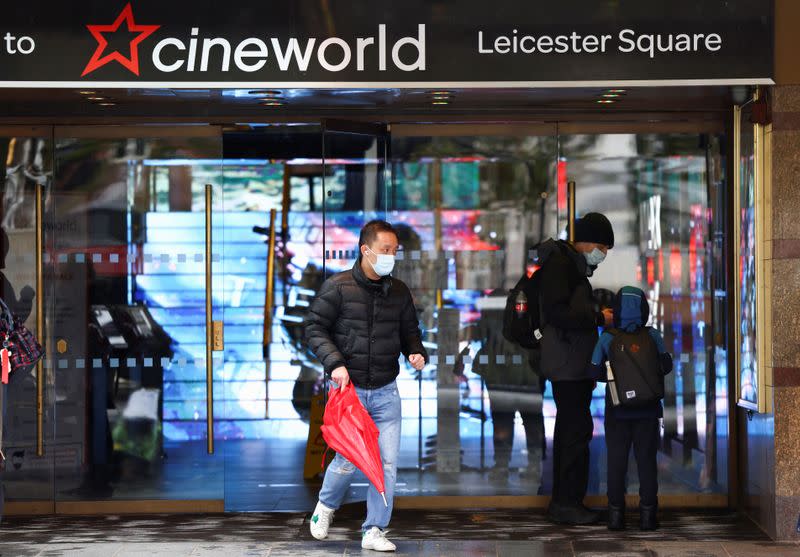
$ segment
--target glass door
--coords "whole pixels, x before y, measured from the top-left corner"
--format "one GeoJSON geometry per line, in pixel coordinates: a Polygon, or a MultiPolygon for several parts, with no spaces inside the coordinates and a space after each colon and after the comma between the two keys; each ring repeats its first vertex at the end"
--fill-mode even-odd
{"type": "MultiPolygon", "coordinates": [[[[725,252],[722,238],[727,190],[724,153],[725,137],[720,128],[709,122],[704,134],[695,131],[677,132],[649,125],[645,128],[632,127],[627,133],[565,133],[559,137],[559,157],[571,180],[577,181],[577,216],[593,211],[604,212],[614,225],[617,241],[606,262],[597,269],[590,281],[597,292],[616,292],[622,285],[633,285],[643,290],[650,305],[650,325],[660,331],[674,360],[674,371],[665,377],[664,417],[658,456],[660,501],[665,502],[703,501],[706,506],[727,505],[728,413],[728,372],[724,325],[726,321],[725,252]]],[[[591,447],[590,495],[606,492],[603,470],[605,448],[601,421],[606,411],[602,386],[593,392],[592,412],[595,419],[595,438],[591,447]]],[[[629,472],[629,492],[636,493],[637,471],[629,472]]]]}
{"type": "Polygon", "coordinates": [[[388,126],[384,125],[332,120],[328,120],[323,123],[323,228],[324,268],[327,276],[336,272],[351,268],[358,256],[358,238],[361,227],[372,219],[388,219],[387,209],[390,203],[390,183],[387,164],[389,144],[388,126]]]}
{"type": "MultiPolygon", "coordinates": [[[[350,270],[359,260],[359,234],[362,227],[373,219],[392,220],[389,210],[391,203],[391,193],[388,161],[390,142],[388,125],[328,120],[323,122],[323,193],[322,216],[323,228],[322,247],[323,267],[325,279],[336,273],[350,270]]],[[[361,472],[357,472],[346,501],[364,501],[369,484],[361,472]]],[[[400,392],[411,407],[413,392],[400,392]]],[[[317,404],[324,404],[324,393],[320,393],[317,404]]],[[[310,439],[315,425],[312,420],[310,439]]],[[[404,422],[401,431],[407,429],[404,422]]],[[[404,415],[409,410],[404,408],[404,415]]]]}
{"type": "Polygon", "coordinates": [[[312,420],[312,399],[322,391],[322,373],[306,346],[302,324],[310,301],[323,279],[322,213],[323,197],[322,133],[319,125],[290,123],[231,128],[224,132],[223,214],[224,236],[223,278],[221,287],[225,336],[224,361],[220,370],[224,381],[224,414],[216,424],[225,439],[225,511],[308,511],[315,504],[321,452],[317,437],[309,438],[309,424],[312,420]]]}
{"type": "Polygon", "coordinates": [[[526,505],[546,504],[549,485],[547,434],[552,434],[554,408],[545,395],[545,385],[536,372],[535,356],[506,341],[501,333],[506,294],[532,266],[531,247],[563,229],[567,184],[557,154],[556,127],[543,124],[400,124],[393,126],[391,151],[392,185],[388,215],[400,232],[404,255],[393,275],[408,284],[420,314],[424,341],[431,363],[419,373],[403,366],[398,383],[403,401],[403,427],[398,476],[398,494],[409,496],[463,496],[464,504],[494,506],[501,504],[497,497],[526,496],[526,505]]]}
{"type": "Polygon", "coordinates": [[[173,128],[101,127],[55,128],[55,178],[51,201],[54,214],[51,256],[53,263],[53,318],[48,328],[50,345],[56,347],[53,357],[55,428],[55,512],[97,512],[96,500],[108,501],[107,509],[173,512],[183,509],[222,511],[224,470],[219,439],[215,446],[212,429],[214,415],[221,415],[222,387],[221,375],[209,360],[207,350],[207,323],[217,317],[213,309],[221,294],[221,235],[212,216],[216,204],[221,204],[221,129],[207,126],[173,128]]]}
{"type": "MultiPolygon", "coordinates": [[[[0,161],[3,184],[0,200],[0,297],[12,316],[23,321],[26,326],[49,351],[54,347],[46,339],[46,325],[52,309],[52,289],[48,288],[51,265],[47,246],[57,229],[52,218],[52,159],[53,145],[51,128],[20,127],[0,127],[0,161]]],[[[54,462],[59,462],[65,455],[54,443],[53,434],[53,375],[52,360],[50,354],[37,365],[12,371],[6,384],[0,385],[0,513],[53,513],[53,476],[54,462]]]]}

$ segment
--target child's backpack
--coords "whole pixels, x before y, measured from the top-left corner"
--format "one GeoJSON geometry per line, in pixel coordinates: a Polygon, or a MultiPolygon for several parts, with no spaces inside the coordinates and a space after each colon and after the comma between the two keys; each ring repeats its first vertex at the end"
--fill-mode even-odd
{"type": "Polygon", "coordinates": [[[647,327],[641,327],[631,332],[615,329],[607,330],[614,337],[607,352],[615,384],[609,388],[615,388],[618,396],[619,405],[625,407],[639,407],[664,399],[664,383],[660,359],[657,346],[647,327]]]}

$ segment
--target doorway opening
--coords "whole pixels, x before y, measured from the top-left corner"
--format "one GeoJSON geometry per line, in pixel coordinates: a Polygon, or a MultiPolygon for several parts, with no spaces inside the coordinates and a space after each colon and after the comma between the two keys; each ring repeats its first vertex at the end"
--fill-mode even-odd
{"type": "MultiPolygon", "coordinates": [[[[35,429],[21,427],[5,440],[18,464],[5,473],[9,501],[72,511],[88,500],[164,509],[163,502],[181,501],[200,509],[236,511],[308,510],[317,499],[313,449],[318,440],[308,432],[323,385],[321,369],[303,341],[302,319],[324,277],[354,265],[359,227],[372,218],[386,218],[400,229],[402,251],[394,274],[413,290],[431,363],[420,373],[402,363],[398,384],[403,400],[403,425],[397,489],[397,506],[544,506],[549,493],[554,406],[550,389],[531,369],[524,353],[503,343],[497,334],[506,292],[527,268],[530,247],[545,238],[562,236],[567,223],[567,181],[576,181],[576,212],[603,211],[614,224],[618,244],[592,281],[600,297],[631,283],[649,294],[654,326],[662,330],[677,367],[668,380],[665,420],[659,457],[662,505],[727,506],[729,433],[726,215],[728,188],[726,129],[716,117],[657,123],[638,115],[629,122],[618,119],[477,121],[458,116],[423,119],[365,117],[385,124],[305,119],[205,126],[54,126],[6,131],[6,178],[23,184],[14,218],[3,216],[11,247],[5,274],[17,294],[36,277],[35,261],[25,257],[35,222],[31,185],[43,188],[45,340],[50,349],[46,363],[44,458],[34,457],[35,429]],[[207,358],[207,321],[223,323],[225,345],[207,358]],[[207,451],[210,431],[216,440],[213,455],[207,451]]],[[[589,493],[598,503],[606,491],[601,387],[592,395],[595,424],[589,493]]],[[[37,388],[32,378],[16,384],[7,417],[27,421],[37,388]]],[[[367,482],[356,478],[348,500],[364,499],[367,482]]],[[[634,470],[628,492],[637,491],[634,470]]]]}

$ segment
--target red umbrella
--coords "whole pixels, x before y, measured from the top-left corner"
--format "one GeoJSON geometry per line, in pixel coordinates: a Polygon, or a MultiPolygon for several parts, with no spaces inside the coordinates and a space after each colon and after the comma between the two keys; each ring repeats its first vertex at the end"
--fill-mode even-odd
{"type": "Polygon", "coordinates": [[[379,430],[361,403],[351,382],[344,388],[331,388],[323,419],[321,430],[324,439],[330,447],[362,471],[383,497],[385,505],[388,506],[385,495],[384,472],[378,442],[379,430]]]}

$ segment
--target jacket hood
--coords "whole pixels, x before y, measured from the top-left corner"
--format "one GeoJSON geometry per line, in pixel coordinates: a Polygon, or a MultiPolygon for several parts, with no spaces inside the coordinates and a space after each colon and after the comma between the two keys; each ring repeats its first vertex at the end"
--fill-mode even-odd
{"type": "Polygon", "coordinates": [[[619,290],[615,298],[614,307],[614,324],[616,328],[626,330],[642,327],[646,324],[649,319],[649,305],[643,291],[637,287],[629,286],[625,286],[619,290]]]}

